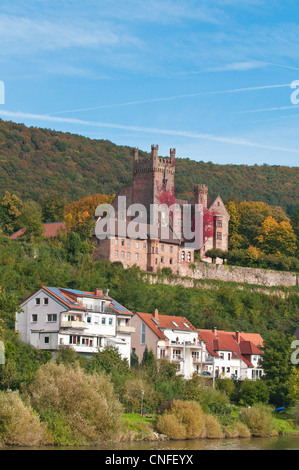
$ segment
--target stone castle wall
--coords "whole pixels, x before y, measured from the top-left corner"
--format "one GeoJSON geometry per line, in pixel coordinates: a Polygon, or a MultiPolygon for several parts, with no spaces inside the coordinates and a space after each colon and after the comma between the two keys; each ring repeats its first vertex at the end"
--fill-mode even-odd
{"type": "Polygon", "coordinates": [[[189,277],[195,279],[210,279],[231,282],[253,284],[267,287],[276,286],[290,287],[299,285],[299,277],[296,273],[255,268],[234,266],[222,264],[215,264],[200,262],[194,263],[195,269],[191,269],[190,267],[181,268],[179,274],[180,276],[189,277]]]}

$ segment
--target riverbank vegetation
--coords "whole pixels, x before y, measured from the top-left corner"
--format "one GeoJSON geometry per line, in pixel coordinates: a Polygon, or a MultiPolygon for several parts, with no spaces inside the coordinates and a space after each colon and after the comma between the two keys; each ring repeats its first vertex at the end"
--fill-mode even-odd
{"type": "Polygon", "coordinates": [[[130,368],[126,360],[122,359],[116,349],[107,347],[92,358],[81,356],[69,347],[63,347],[55,357],[40,365],[30,377],[26,374],[15,388],[5,386],[3,381],[4,371],[9,375],[9,362],[1,368],[0,415],[0,446],[41,446],[45,445],[64,446],[96,445],[104,441],[120,442],[141,440],[219,438],[240,438],[254,436],[268,436],[299,433],[297,395],[289,402],[291,407],[284,412],[283,419],[274,411],[274,406],[269,404],[268,383],[261,380],[254,382],[245,381],[241,383],[241,390],[245,383],[250,384],[251,392],[240,392],[240,385],[231,379],[217,379],[214,388],[212,380],[203,376],[194,376],[190,381],[177,376],[175,366],[166,360],[156,361],[151,351],[147,351],[142,362],[130,368]]]}

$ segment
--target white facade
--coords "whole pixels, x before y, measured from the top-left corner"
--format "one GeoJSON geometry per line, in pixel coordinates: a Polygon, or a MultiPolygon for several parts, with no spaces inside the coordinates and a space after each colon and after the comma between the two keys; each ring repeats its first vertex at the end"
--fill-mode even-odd
{"type": "Polygon", "coordinates": [[[21,339],[26,343],[43,350],[57,351],[60,346],[69,346],[79,353],[89,355],[96,353],[107,345],[118,349],[122,357],[127,359],[130,364],[131,344],[131,335],[134,329],[127,324],[133,314],[105,295],[87,293],[76,291],[42,287],[20,305],[24,312],[16,314],[15,328],[20,334],[21,339]],[[72,295],[75,291],[77,295],[72,295]]]}
{"type": "Polygon", "coordinates": [[[163,329],[163,333],[168,339],[168,341],[160,340],[157,345],[159,353],[158,358],[167,357],[171,363],[175,363],[177,367],[177,374],[182,375],[186,379],[192,378],[193,374],[201,372],[201,366],[203,359],[205,356],[205,347],[203,343],[199,341],[197,332],[193,330],[189,331],[183,331],[171,329],[163,329]]]}
{"type": "Polygon", "coordinates": [[[206,352],[205,364],[203,370],[203,371],[216,378],[233,378],[237,380],[252,379],[254,380],[259,378],[263,375],[263,371],[259,365],[260,355],[255,354],[251,355],[249,361],[253,367],[249,366],[247,362],[244,361],[242,357],[235,357],[233,351],[222,350],[217,351],[218,357],[212,355],[206,352]]]}

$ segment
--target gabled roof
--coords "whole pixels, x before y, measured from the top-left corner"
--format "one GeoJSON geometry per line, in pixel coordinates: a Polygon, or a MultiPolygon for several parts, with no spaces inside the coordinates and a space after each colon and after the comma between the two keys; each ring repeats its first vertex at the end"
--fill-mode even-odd
{"type": "Polygon", "coordinates": [[[213,331],[215,330],[198,330],[199,338],[205,342],[207,351],[214,357],[219,357],[219,351],[228,351],[233,353],[232,358],[238,358],[243,360],[248,367],[254,367],[250,361],[250,357],[252,354],[256,355],[260,355],[263,353],[259,347],[263,345],[263,340],[259,334],[229,332],[221,330],[213,331]],[[239,334],[239,341],[237,341],[238,337],[239,334]]]}
{"type": "Polygon", "coordinates": [[[158,315],[157,319],[155,319],[155,315],[149,313],[135,312],[147,326],[161,339],[169,339],[164,333],[165,329],[189,331],[196,331],[196,329],[185,317],[162,315],[158,315]]]}
{"type": "Polygon", "coordinates": [[[70,309],[74,309],[86,311],[88,310],[83,304],[78,301],[78,298],[87,297],[96,299],[107,300],[111,302],[110,307],[117,313],[131,315],[133,315],[133,313],[106,294],[100,293],[90,292],[73,289],[50,287],[42,286],[42,287],[22,301],[20,305],[21,305],[33,295],[42,289],[47,292],[61,302],[70,309]]]}

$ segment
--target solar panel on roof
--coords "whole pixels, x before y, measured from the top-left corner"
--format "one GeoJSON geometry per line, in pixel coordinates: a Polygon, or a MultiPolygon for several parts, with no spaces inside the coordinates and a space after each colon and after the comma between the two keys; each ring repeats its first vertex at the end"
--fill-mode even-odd
{"type": "Polygon", "coordinates": [[[178,324],[174,321],[172,321],[173,325],[177,327],[178,327],[178,324]]]}
{"type": "Polygon", "coordinates": [[[46,288],[49,290],[58,297],[65,302],[66,302],[71,305],[77,305],[79,304],[75,301],[65,297],[61,291],[57,288],[49,287],[46,288]]]}
{"type": "Polygon", "coordinates": [[[186,324],[188,323],[183,322],[183,324],[186,328],[190,328],[190,325],[186,324]]]}

